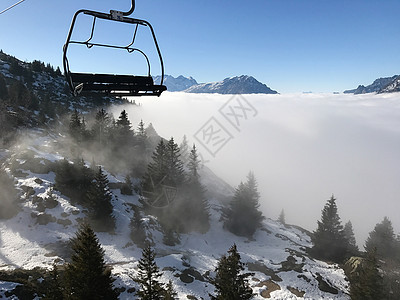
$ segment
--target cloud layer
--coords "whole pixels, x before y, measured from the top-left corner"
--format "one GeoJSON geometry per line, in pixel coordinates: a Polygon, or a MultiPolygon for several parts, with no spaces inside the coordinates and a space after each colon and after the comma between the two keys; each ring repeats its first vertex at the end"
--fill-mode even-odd
{"type": "MultiPolygon", "coordinates": [[[[396,232],[400,232],[400,223],[398,219],[400,187],[400,95],[352,95],[310,94],[266,95],[246,95],[242,96],[176,93],[166,93],[158,99],[140,98],[141,106],[127,108],[132,124],[138,124],[141,118],[146,123],[151,122],[160,135],[166,138],[173,136],[179,143],[185,134],[189,141],[197,145],[207,166],[233,186],[237,186],[251,169],[258,179],[265,216],[276,219],[281,209],[285,210],[287,222],[300,225],[310,230],[314,230],[326,200],[333,194],[337,197],[339,212],[343,222],[352,221],[359,245],[363,245],[365,239],[374,226],[387,215],[392,221],[396,232]]],[[[117,109],[113,114],[118,117],[117,109]]]]}

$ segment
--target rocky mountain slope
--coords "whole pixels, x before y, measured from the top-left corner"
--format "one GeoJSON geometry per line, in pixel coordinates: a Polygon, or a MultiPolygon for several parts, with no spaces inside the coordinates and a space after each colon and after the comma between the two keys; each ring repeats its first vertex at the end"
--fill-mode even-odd
{"type": "Polygon", "coordinates": [[[226,78],[222,81],[210,83],[204,83],[193,86],[185,90],[185,92],[192,93],[208,93],[231,94],[277,94],[277,92],[271,89],[266,85],[261,83],[251,76],[243,75],[234,77],[226,78]]]}
{"type": "MultiPolygon", "coordinates": [[[[126,102],[108,97],[72,98],[65,89],[65,84],[61,75],[40,63],[34,65],[22,62],[1,53],[0,60],[0,73],[9,91],[12,85],[27,94],[23,97],[12,95],[0,95],[2,126],[9,123],[11,116],[19,116],[10,130],[11,137],[4,145],[0,144],[0,167],[2,178],[8,178],[1,188],[0,199],[3,206],[7,198],[4,192],[16,189],[15,202],[2,207],[0,223],[0,299],[16,299],[23,283],[7,279],[10,273],[33,274],[37,268],[51,269],[54,263],[61,265],[69,260],[71,253],[69,241],[74,235],[80,223],[87,217],[88,211],[55,188],[55,165],[65,159],[73,163],[73,158],[77,153],[78,147],[71,145],[69,139],[59,126],[67,126],[61,120],[75,109],[85,113],[90,112],[99,105],[118,105],[126,102]]],[[[179,299],[209,299],[209,294],[215,290],[210,282],[219,258],[235,243],[246,266],[246,271],[253,272],[250,283],[257,299],[271,298],[276,299],[348,299],[349,286],[343,271],[339,266],[312,259],[307,253],[307,248],[312,246],[309,233],[299,227],[287,225],[271,220],[265,220],[262,226],[251,239],[236,236],[224,229],[221,214],[226,201],[232,196],[233,190],[207,168],[202,168],[201,179],[208,191],[207,195],[211,208],[210,230],[203,234],[199,233],[181,234],[179,243],[171,247],[164,243],[165,233],[155,216],[144,214],[140,215],[140,223],[145,233],[147,240],[151,242],[157,255],[156,261],[163,273],[163,281],[171,280],[179,299]]],[[[139,193],[134,192],[131,196],[120,192],[126,174],[104,169],[111,188],[113,213],[116,223],[113,233],[97,232],[100,242],[105,251],[105,259],[116,280],[114,284],[120,293],[120,299],[134,299],[138,286],[132,279],[138,274],[138,262],[141,256],[141,247],[132,240],[130,225],[136,210],[142,206],[139,193]]],[[[27,275],[27,282],[40,283],[44,278],[27,275]]],[[[153,134],[148,133],[149,138],[159,138],[153,128],[153,134]]],[[[134,185],[139,183],[140,178],[131,178],[134,185]]],[[[88,167],[94,162],[84,161],[88,167]]]]}
{"type": "MultiPolygon", "coordinates": [[[[171,92],[183,91],[189,88],[194,85],[198,84],[196,80],[194,78],[190,77],[188,78],[181,75],[177,77],[176,78],[170,75],[165,75],[163,84],[167,86],[167,90],[171,92]]],[[[159,83],[161,82],[161,76],[154,76],[153,78],[154,82],[159,83]]]]}
{"type": "MultiPolygon", "coordinates": [[[[343,270],[336,265],[332,265],[310,258],[306,252],[307,247],[311,247],[310,237],[306,231],[294,226],[284,225],[272,220],[266,220],[251,240],[233,235],[225,230],[221,221],[222,205],[217,196],[209,196],[211,204],[211,227],[207,233],[182,234],[180,243],[175,246],[168,246],[163,243],[164,234],[156,218],[150,215],[143,215],[141,220],[147,236],[154,246],[157,256],[156,262],[164,272],[164,281],[171,279],[180,299],[208,299],[208,293],[213,293],[213,287],[209,282],[213,275],[218,260],[235,242],[248,271],[253,272],[250,283],[256,295],[254,299],[296,299],[300,298],[315,299],[348,299],[348,285],[343,270]]],[[[31,269],[36,267],[51,268],[54,263],[62,263],[69,260],[69,240],[74,234],[86,213],[82,206],[71,203],[69,198],[57,191],[53,190],[55,175],[52,169],[52,164],[64,158],[58,146],[62,141],[62,137],[49,135],[45,131],[36,130],[26,133],[24,146],[2,151],[2,167],[13,180],[20,191],[19,198],[20,211],[10,219],[0,221],[0,270],[11,270],[16,268],[31,269]],[[47,201],[48,195],[52,194],[53,202],[47,201]]],[[[121,291],[120,299],[132,299],[134,290],[139,287],[132,279],[137,275],[137,265],[141,255],[141,248],[132,242],[130,235],[130,221],[133,217],[135,207],[140,206],[138,194],[122,195],[117,183],[123,182],[123,175],[106,173],[112,187],[113,211],[116,221],[115,234],[97,233],[105,252],[106,260],[116,278],[115,285],[121,291]]],[[[207,170],[207,176],[203,173],[203,184],[209,188],[216,179],[207,170]]],[[[214,188],[209,195],[232,194],[232,190],[225,188],[218,190],[214,188]]],[[[15,289],[15,283],[0,282],[2,288],[15,289]]]]}
{"type": "Polygon", "coordinates": [[[368,93],[380,93],[395,92],[400,90],[399,82],[400,80],[398,75],[395,75],[391,77],[380,78],[376,79],[373,83],[367,86],[361,85],[360,85],[355,89],[343,91],[345,92],[343,93],[363,94],[368,93]]]}

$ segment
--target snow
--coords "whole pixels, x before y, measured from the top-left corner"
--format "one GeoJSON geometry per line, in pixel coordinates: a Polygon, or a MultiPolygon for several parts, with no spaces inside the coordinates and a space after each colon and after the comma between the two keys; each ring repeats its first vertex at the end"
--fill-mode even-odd
{"type": "MultiPolygon", "coordinates": [[[[221,184],[210,185],[217,180],[208,169],[203,168],[203,182],[211,194],[211,228],[206,234],[194,233],[181,235],[181,243],[175,246],[167,246],[162,243],[163,235],[154,217],[144,216],[149,231],[155,244],[156,260],[160,270],[164,270],[163,282],[172,281],[180,299],[187,299],[187,295],[208,299],[208,294],[214,292],[214,288],[207,280],[201,281],[196,279],[191,283],[185,283],[180,280],[180,273],[189,268],[193,268],[203,276],[208,272],[212,277],[219,258],[235,243],[244,263],[249,264],[261,264],[276,273],[283,281],[277,283],[281,289],[271,293],[271,299],[298,299],[287,287],[292,287],[305,292],[304,299],[348,299],[348,288],[343,271],[336,265],[331,265],[308,258],[303,249],[311,246],[310,237],[300,230],[271,220],[265,220],[262,229],[258,230],[252,240],[234,235],[224,229],[219,217],[222,203],[217,200],[219,194],[232,195],[232,188],[219,179],[221,184]],[[299,273],[294,271],[284,272],[279,270],[290,255],[294,256],[297,264],[304,263],[302,273],[310,282],[298,277],[299,273]],[[320,291],[316,277],[318,273],[340,292],[336,295],[320,291]]],[[[52,221],[46,225],[39,225],[32,214],[38,214],[32,195],[22,203],[22,209],[15,217],[0,222],[0,270],[9,270],[17,268],[31,269],[37,266],[50,269],[55,261],[66,261],[57,251],[65,247],[78,228],[78,218],[84,218],[82,207],[72,205],[67,197],[54,190],[53,195],[59,203],[55,208],[46,209],[45,213],[50,214],[57,219],[68,219],[73,224],[65,226],[52,221]]],[[[112,272],[118,278],[113,285],[127,289],[120,295],[120,299],[132,299],[133,294],[127,290],[139,287],[133,280],[137,274],[137,265],[141,255],[141,249],[131,242],[129,225],[133,215],[132,205],[139,205],[138,195],[122,195],[119,190],[112,190],[114,213],[116,220],[116,229],[114,234],[98,233],[98,237],[105,251],[105,260],[112,268],[112,272]]],[[[23,170],[28,175],[23,178],[17,178],[17,186],[29,186],[35,191],[35,196],[46,197],[55,179],[55,173],[38,174],[23,170]]],[[[35,157],[43,160],[56,161],[63,158],[49,146],[55,142],[53,137],[45,136],[37,132],[37,136],[32,144],[26,145],[26,149],[34,151],[35,157]]],[[[251,278],[250,283],[256,293],[255,299],[265,299],[260,295],[266,286],[256,286],[272,277],[256,270],[251,278]]],[[[1,291],[12,289],[17,284],[0,282],[1,291]]],[[[106,172],[109,180],[113,182],[122,181],[123,175],[112,175],[106,172]]]]}

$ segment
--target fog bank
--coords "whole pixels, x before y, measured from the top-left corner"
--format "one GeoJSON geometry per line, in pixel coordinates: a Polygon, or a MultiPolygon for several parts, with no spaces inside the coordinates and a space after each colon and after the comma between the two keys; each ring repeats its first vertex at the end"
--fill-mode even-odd
{"type": "MultiPolygon", "coordinates": [[[[400,221],[398,217],[400,188],[400,94],[378,95],[288,94],[284,95],[245,95],[241,96],[175,93],[166,92],[159,98],[147,98],[135,99],[142,104],[137,107],[130,106],[126,107],[131,121],[135,128],[141,119],[147,124],[151,122],[159,134],[167,139],[173,136],[179,144],[185,134],[190,143],[195,143],[202,154],[204,163],[218,175],[235,187],[245,178],[249,170],[253,170],[258,181],[265,216],[276,219],[281,209],[285,210],[286,222],[300,225],[310,230],[314,230],[326,200],[335,195],[342,222],[352,221],[358,244],[363,245],[368,233],[387,215],[393,223],[396,233],[400,232],[400,221]]],[[[113,113],[117,118],[121,110],[119,106],[113,113]]]]}

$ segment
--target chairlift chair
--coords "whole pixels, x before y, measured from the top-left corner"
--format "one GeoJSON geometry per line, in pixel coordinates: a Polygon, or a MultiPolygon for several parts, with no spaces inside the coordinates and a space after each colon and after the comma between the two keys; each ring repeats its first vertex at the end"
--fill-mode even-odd
{"type": "Polygon", "coordinates": [[[125,12],[110,10],[110,13],[106,13],[83,9],[76,12],[73,17],[66,42],[63,48],[63,63],[66,79],[71,91],[75,96],[87,92],[96,92],[120,96],[160,96],[162,92],[168,89],[163,85],[164,73],[164,67],[161,54],[153,28],[148,21],[127,17],[132,14],[135,8],[135,0],[132,0],[131,10],[125,12]],[[124,50],[130,53],[137,52],[143,55],[147,63],[148,72],[146,76],[110,74],[82,73],[71,72],[67,55],[68,48],[70,44],[77,44],[84,45],[89,49],[93,47],[104,47],[124,50]],[[104,44],[91,42],[93,36],[97,18],[102,19],[130,24],[135,27],[132,42],[125,46],[109,44],[104,44]],[[145,52],[135,47],[134,43],[139,26],[147,27],[150,29],[158,55],[161,69],[161,84],[155,85],[150,72],[150,61],[145,52]],[[90,36],[87,40],[81,41],[71,40],[76,20],[79,14],[89,15],[93,17],[93,22],[90,36]]]}

